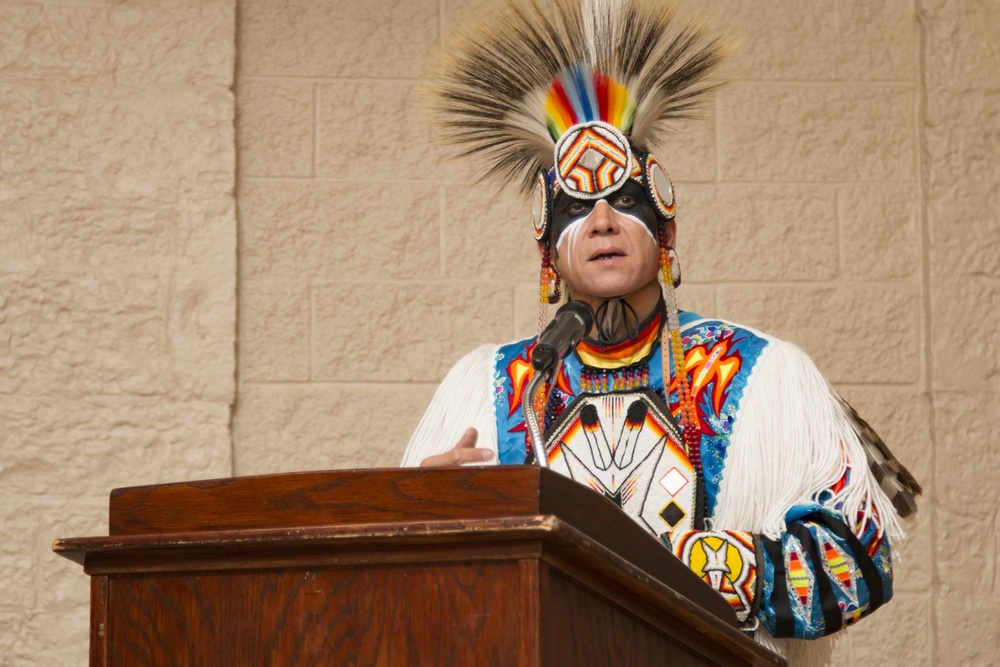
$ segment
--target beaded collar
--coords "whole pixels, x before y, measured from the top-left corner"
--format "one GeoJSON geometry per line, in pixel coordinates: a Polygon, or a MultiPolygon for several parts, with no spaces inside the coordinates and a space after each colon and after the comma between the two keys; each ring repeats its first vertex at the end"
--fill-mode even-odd
{"type": "Polygon", "coordinates": [[[662,306],[655,309],[641,326],[638,336],[610,343],[600,343],[592,339],[586,339],[577,346],[576,353],[582,364],[580,382],[582,391],[592,393],[627,390],[649,386],[649,360],[659,339],[662,322],[662,306]]]}
{"type": "Polygon", "coordinates": [[[646,320],[640,327],[639,334],[635,337],[609,343],[600,342],[586,337],[576,348],[576,353],[582,364],[593,369],[612,370],[636,366],[648,360],[660,334],[663,310],[662,303],[647,316],[646,320]]]}

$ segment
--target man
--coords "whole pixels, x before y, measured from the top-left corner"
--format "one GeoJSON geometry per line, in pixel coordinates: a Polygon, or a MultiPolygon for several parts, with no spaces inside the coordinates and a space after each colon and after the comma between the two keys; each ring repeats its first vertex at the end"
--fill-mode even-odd
{"type": "Polygon", "coordinates": [[[892,594],[891,546],[904,538],[898,519],[912,512],[919,487],[857,415],[827,384],[808,357],[793,345],[749,328],[677,310],[674,292],[682,277],[674,247],[677,230],[674,191],[665,170],[649,149],[662,138],[667,122],[690,113],[696,101],[715,86],[709,77],[726,48],[706,27],[679,22],[674,12],[655,1],[521,3],[514,1],[451,45],[432,92],[447,138],[484,161],[485,173],[520,182],[535,193],[534,230],[541,258],[540,325],[546,305],[558,302],[563,283],[569,299],[588,303],[596,313],[595,325],[534,397],[527,394],[535,338],[500,346],[483,346],[463,358],[445,378],[407,448],[403,465],[520,464],[535,462],[524,416],[526,409],[542,423],[547,465],[605,494],[729,601],[743,625],[761,641],[781,650],[772,638],[821,638],[851,624],[888,601],[892,594]]]}

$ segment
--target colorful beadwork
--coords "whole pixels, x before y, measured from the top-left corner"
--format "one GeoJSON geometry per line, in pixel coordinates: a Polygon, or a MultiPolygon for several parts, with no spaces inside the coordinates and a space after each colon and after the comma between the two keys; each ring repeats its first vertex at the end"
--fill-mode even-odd
{"type": "Polygon", "coordinates": [[[675,555],[710,586],[725,597],[736,613],[738,620],[746,623],[754,609],[758,574],[754,538],[750,533],[735,531],[691,531],[682,533],[671,533],[670,538],[671,546],[675,555]]]}
{"type": "Polygon", "coordinates": [[[602,344],[584,340],[577,346],[577,355],[583,364],[595,369],[616,370],[636,365],[648,359],[658,339],[661,329],[662,315],[658,312],[643,327],[635,339],[623,341],[615,344],[602,344]]]}
{"type": "Polygon", "coordinates": [[[581,373],[580,384],[582,392],[595,393],[605,393],[612,391],[630,390],[635,388],[648,386],[649,380],[649,365],[644,363],[634,367],[613,370],[584,368],[581,373]]]}
{"type": "Polygon", "coordinates": [[[815,528],[822,549],[823,565],[830,579],[838,585],[841,590],[857,605],[857,592],[854,583],[857,568],[852,558],[846,554],[822,527],[815,528]]]}
{"type": "Polygon", "coordinates": [[[678,384],[678,396],[680,404],[680,413],[679,418],[686,450],[694,467],[700,473],[702,469],[700,450],[701,435],[697,425],[697,415],[688,377],[683,346],[681,339],[677,305],[673,287],[672,268],[664,226],[660,224],[658,230],[660,253],[660,264],[663,283],[663,291],[667,309],[666,337],[670,342],[670,357],[662,354],[664,383],[669,387],[670,369],[668,360],[672,359],[678,384]]]}
{"type": "Polygon", "coordinates": [[[545,171],[540,171],[537,178],[536,186],[532,208],[533,231],[536,241],[540,241],[544,239],[548,228],[549,210],[550,209],[548,179],[545,171]]]}
{"type": "Polygon", "coordinates": [[[551,263],[551,256],[549,246],[546,242],[542,255],[539,282],[539,312],[538,327],[539,333],[543,330],[547,322],[547,306],[558,303],[561,298],[561,279],[551,263]]]}
{"type": "Polygon", "coordinates": [[[804,618],[810,618],[812,614],[812,604],[815,581],[815,576],[809,562],[809,557],[803,549],[801,543],[794,537],[788,536],[785,546],[785,566],[788,580],[793,592],[792,599],[798,608],[800,615],[804,618]]]}
{"type": "Polygon", "coordinates": [[[697,477],[682,447],[680,431],[659,395],[647,387],[639,390],[579,395],[546,434],[549,465],[552,470],[598,490],[652,534],[658,536],[674,530],[691,530],[700,524],[697,477]]]}
{"type": "Polygon", "coordinates": [[[575,198],[592,200],[604,197],[616,191],[628,180],[632,158],[631,149],[625,136],[615,127],[600,121],[596,121],[572,127],[558,142],[555,149],[556,170],[555,174],[561,186],[575,198]]]}

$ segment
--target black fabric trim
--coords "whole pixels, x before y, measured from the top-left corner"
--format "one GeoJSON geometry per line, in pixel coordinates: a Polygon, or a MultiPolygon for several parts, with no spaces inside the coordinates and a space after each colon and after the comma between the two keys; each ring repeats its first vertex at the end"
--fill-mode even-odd
{"type": "Polygon", "coordinates": [[[833,585],[828,578],[822,565],[825,556],[820,552],[819,546],[807,527],[800,523],[792,523],[788,528],[788,532],[800,542],[812,561],[813,578],[817,589],[821,609],[824,619],[824,634],[831,634],[843,628],[843,615],[839,608],[838,601],[833,589],[833,585]]]}
{"type": "Polygon", "coordinates": [[[777,638],[793,637],[795,626],[789,595],[781,540],[774,540],[761,536],[760,539],[764,550],[767,554],[772,563],[774,575],[774,588],[772,596],[772,603],[775,613],[775,630],[773,636],[777,638]]]}
{"type": "Polygon", "coordinates": [[[839,538],[846,541],[858,565],[869,592],[869,608],[867,613],[873,612],[885,603],[885,593],[881,575],[861,541],[844,522],[822,512],[813,512],[800,519],[823,525],[839,538]]]}
{"type": "Polygon", "coordinates": [[[696,469],[695,474],[697,486],[695,492],[695,515],[693,521],[694,528],[698,530],[705,530],[705,517],[706,495],[704,477],[702,471],[696,469]]]}
{"type": "Polygon", "coordinates": [[[762,543],[764,537],[754,534],[752,537],[754,547],[756,578],[750,612],[747,618],[748,623],[757,616],[760,606],[763,589],[764,571],[764,561],[762,543]]]}

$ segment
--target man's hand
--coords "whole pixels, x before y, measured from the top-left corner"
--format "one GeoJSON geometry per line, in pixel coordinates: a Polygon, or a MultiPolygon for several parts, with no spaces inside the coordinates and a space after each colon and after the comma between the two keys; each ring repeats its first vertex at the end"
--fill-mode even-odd
{"type": "Polygon", "coordinates": [[[460,439],[454,448],[444,453],[428,457],[420,463],[420,467],[443,467],[458,466],[468,463],[476,463],[490,461],[494,456],[493,450],[475,447],[479,435],[475,428],[469,428],[460,439]]]}

